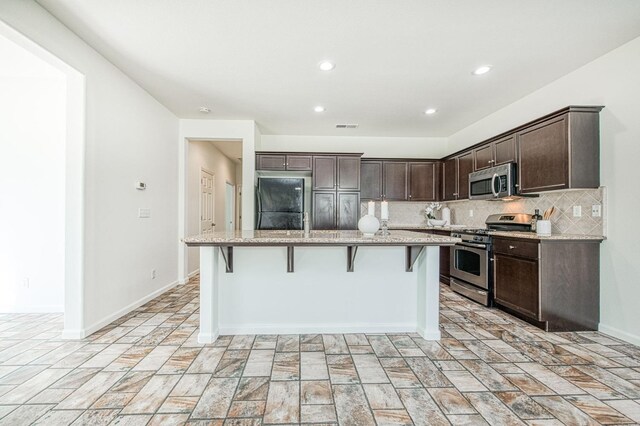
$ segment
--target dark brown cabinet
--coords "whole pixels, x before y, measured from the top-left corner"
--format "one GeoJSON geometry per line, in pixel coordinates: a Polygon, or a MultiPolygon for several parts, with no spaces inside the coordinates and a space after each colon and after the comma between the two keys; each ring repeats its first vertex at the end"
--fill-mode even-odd
{"type": "Polygon", "coordinates": [[[357,229],[357,223],[360,217],[360,155],[313,155],[312,181],[313,197],[313,229],[357,229]]]}
{"type": "Polygon", "coordinates": [[[456,200],[458,194],[457,190],[458,184],[458,159],[454,157],[443,162],[443,200],[446,201],[456,200]]]}
{"type": "Polygon", "coordinates": [[[487,143],[473,150],[474,160],[474,171],[480,170],[507,163],[516,161],[515,134],[511,134],[507,136],[487,143]]]}
{"type": "Polygon", "coordinates": [[[473,172],[473,152],[469,152],[458,156],[458,183],[457,194],[456,199],[468,199],[469,195],[469,174],[473,172]]]}
{"type": "Polygon", "coordinates": [[[331,230],[336,229],[336,220],[337,216],[336,201],[336,192],[334,191],[329,192],[315,191],[313,194],[312,228],[320,230],[331,230]]]}
{"type": "Polygon", "coordinates": [[[407,189],[408,177],[408,166],[407,162],[401,161],[383,161],[383,198],[389,201],[405,201],[408,197],[407,189]]]}
{"type": "Polygon", "coordinates": [[[361,180],[361,200],[373,200],[378,201],[382,200],[383,190],[382,178],[383,174],[383,161],[361,160],[361,172],[360,176],[361,180]]]}
{"type": "Polygon", "coordinates": [[[409,182],[408,197],[408,201],[434,201],[439,199],[439,163],[435,162],[409,162],[408,167],[409,182]]]}
{"type": "Polygon", "coordinates": [[[256,156],[256,170],[275,171],[312,171],[312,155],[296,154],[264,153],[258,153],[256,156]]]}
{"type": "Polygon", "coordinates": [[[564,331],[597,330],[599,320],[599,240],[537,240],[502,237],[493,237],[494,301],[496,305],[548,331],[564,331]]]}

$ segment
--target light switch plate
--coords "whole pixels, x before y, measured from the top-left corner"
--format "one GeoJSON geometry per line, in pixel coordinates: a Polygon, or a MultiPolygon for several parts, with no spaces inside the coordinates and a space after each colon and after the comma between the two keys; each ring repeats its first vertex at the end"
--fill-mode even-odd
{"type": "Polygon", "coordinates": [[[582,217],[581,206],[577,205],[579,206],[573,206],[573,217],[582,217]]]}
{"type": "Polygon", "coordinates": [[[474,211],[470,209],[469,212],[469,217],[473,217],[474,215],[474,211]]]}
{"type": "Polygon", "coordinates": [[[592,217],[601,217],[602,213],[601,209],[601,205],[592,205],[592,217]]]}
{"type": "Polygon", "coordinates": [[[138,218],[150,218],[151,214],[151,209],[147,208],[139,208],[138,211],[138,218]]]}

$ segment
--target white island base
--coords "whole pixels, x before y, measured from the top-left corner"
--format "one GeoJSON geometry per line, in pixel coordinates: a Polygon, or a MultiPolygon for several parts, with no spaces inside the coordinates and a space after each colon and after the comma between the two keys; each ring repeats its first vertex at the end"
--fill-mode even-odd
{"type": "Polygon", "coordinates": [[[286,246],[234,247],[232,253],[233,273],[227,273],[223,246],[200,245],[200,331],[198,337],[199,343],[213,343],[219,335],[259,334],[348,333],[376,333],[417,332],[427,340],[440,339],[439,318],[439,248],[437,244],[424,246],[415,260],[412,272],[406,272],[407,248],[403,246],[359,246],[353,260],[353,272],[347,272],[347,246],[296,246],[293,259],[288,256],[286,246]],[[292,260],[294,272],[287,272],[288,262],[292,260]]]}

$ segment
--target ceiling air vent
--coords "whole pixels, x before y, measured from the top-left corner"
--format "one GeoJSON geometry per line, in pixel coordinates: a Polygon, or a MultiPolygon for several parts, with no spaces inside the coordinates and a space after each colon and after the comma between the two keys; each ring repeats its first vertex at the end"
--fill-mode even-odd
{"type": "Polygon", "coordinates": [[[358,128],[359,125],[357,124],[336,124],[336,128],[341,129],[351,129],[358,128]]]}

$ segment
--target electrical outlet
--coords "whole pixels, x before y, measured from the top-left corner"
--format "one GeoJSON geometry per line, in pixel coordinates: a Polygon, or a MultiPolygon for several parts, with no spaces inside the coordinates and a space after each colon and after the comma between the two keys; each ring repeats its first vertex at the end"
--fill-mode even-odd
{"type": "Polygon", "coordinates": [[[147,208],[139,208],[138,211],[138,218],[150,218],[151,216],[151,209],[147,208]]]}
{"type": "Polygon", "coordinates": [[[573,206],[573,217],[581,217],[582,215],[581,206],[577,205],[579,206],[573,206]]]}
{"type": "Polygon", "coordinates": [[[592,205],[592,217],[601,217],[602,212],[601,211],[601,205],[592,205]]]}
{"type": "Polygon", "coordinates": [[[469,217],[473,217],[474,216],[474,212],[471,208],[469,211],[469,217]]]}
{"type": "Polygon", "coordinates": [[[30,286],[30,280],[29,278],[25,278],[23,281],[22,286],[25,288],[29,288],[30,286]]]}
{"type": "Polygon", "coordinates": [[[151,272],[151,278],[154,279],[156,278],[156,271],[154,268],[151,272]]]}

